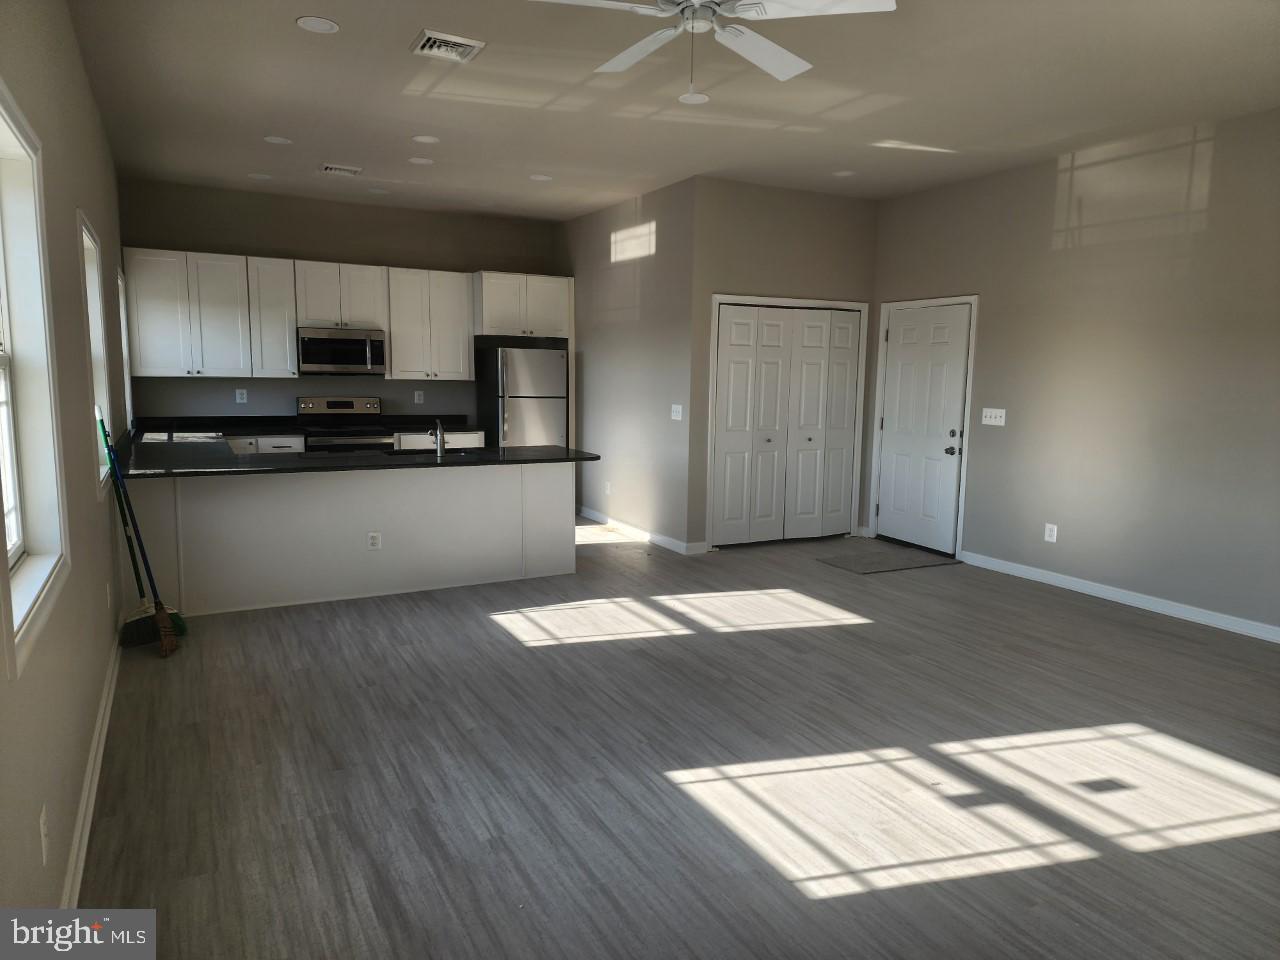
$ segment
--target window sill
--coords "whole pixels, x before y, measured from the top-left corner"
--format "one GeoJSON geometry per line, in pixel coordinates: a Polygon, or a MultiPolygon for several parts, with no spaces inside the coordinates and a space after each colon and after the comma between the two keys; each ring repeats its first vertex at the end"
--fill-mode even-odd
{"type": "Polygon", "coordinates": [[[68,577],[69,565],[62,554],[29,554],[21,560],[10,576],[10,591],[13,614],[15,658],[11,678],[16,679],[21,673],[34,645],[34,641],[45,624],[68,577]]]}

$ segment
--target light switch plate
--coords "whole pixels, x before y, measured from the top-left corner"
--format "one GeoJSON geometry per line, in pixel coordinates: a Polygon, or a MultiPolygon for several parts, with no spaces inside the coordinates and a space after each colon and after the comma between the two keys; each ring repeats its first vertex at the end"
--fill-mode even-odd
{"type": "Polygon", "coordinates": [[[671,404],[671,419],[674,421],[679,421],[683,419],[683,406],[679,404],[671,404]]]}
{"type": "Polygon", "coordinates": [[[241,388],[235,389],[235,402],[238,404],[247,404],[247,389],[241,388]]]}
{"type": "Polygon", "coordinates": [[[1046,542],[1052,543],[1056,543],[1058,529],[1056,524],[1046,522],[1044,530],[1044,538],[1046,542]]]}
{"type": "Polygon", "coordinates": [[[1006,422],[1006,410],[1002,408],[983,408],[981,422],[983,425],[1004,426],[1006,422]]]}

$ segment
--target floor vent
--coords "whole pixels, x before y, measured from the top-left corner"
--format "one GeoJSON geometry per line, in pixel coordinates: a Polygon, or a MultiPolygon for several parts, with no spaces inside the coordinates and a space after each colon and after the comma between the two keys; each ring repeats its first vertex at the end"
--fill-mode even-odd
{"type": "Polygon", "coordinates": [[[469,62],[477,56],[486,44],[483,42],[427,30],[423,30],[414,41],[411,50],[416,55],[438,59],[460,64],[469,62]]]}
{"type": "Polygon", "coordinates": [[[337,176],[354,177],[359,175],[364,171],[362,167],[330,163],[322,163],[319,168],[319,173],[337,176]]]}

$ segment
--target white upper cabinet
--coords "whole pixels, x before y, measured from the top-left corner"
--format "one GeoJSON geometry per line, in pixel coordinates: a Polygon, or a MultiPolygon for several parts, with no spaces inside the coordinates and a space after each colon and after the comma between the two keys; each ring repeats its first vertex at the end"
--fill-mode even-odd
{"type": "Polygon", "coordinates": [[[343,326],[371,327],[386,331],[388,326],[388,267],[340,264],[341,320],[343,326]]]}
{"type": "Polygon", "coordinates": [[[430,275],[428,271],[396,268],[390,268],[389,274],[390,310],[389,316],[390,360],[387,376],[391,379],[428,379],[430,372],[430,275]]]}
{"type": "Polygon", "coordinates": [[[470,277],[465,274],[437,271],[430,271],[430,343],[431,371],[434,378],[445,380],[474,380],[474,358],[472,332],[472,287],[470,277]]]}
{"type": "Polygon", "coordinates": [[[218,377],[246,377],[251,375],[251,347],[246,257],[201,253],[187,253],[192,365],[196,375],[218,377]]]}
{"type": "Polygon", "coordinates": [[[192,374],[187,256],[184,252],[128,248],[124,252],[124,266],[127,283],[130,366],[132,376],[149,377],[187,376],[192,374]]]}
{"type": "Polygon", "coordinates": [[[339,264],[334,263],[307,261],[295,261],[297,324],[303,326],[340,326],[342,319],[342,305],[339,264]]]}
{"type": "Polygon", "coordinates": [[[571,328],[572,308],[572,280],[568,278],[487,272],[477,274],[476,289],[476,333],[492,335],[567,337],[571,328]]]}
{"type": "Polygon", "coordinates": [[[526,275],[488,272],[477,274],[476,307],[476,332],[488,335],[523,335],[527,333],[525,309],[526,275]]]}
{"type": "Polygon", "coordinates": [[[266,378],[297,377],[297,321],[294,260],[249,257],[247,263],[252,344],[252,376],[266,378]]]}
{"type": "Polygon", "coordinates": [[[526,277],[526,328],[530,335],[546,337],[568,337],[571,323],[572,303],[572,282],[569,278],[538,276],[526,277]]]}
{"type": "Polygon", "coordinates": [[[389,377],[395,379],[427,379],[474,380],[471,330],[472,314],[471,278],[466,274],[393,268],[389,272],[390,310],[390,352],[389,377]]]}

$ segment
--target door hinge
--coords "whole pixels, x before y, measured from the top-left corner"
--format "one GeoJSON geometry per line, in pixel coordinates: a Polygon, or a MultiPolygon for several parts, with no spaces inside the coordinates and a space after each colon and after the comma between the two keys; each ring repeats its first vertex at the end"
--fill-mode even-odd
{"type": "Polygon", "coordinates": [[[880,505],[877,503],[875,506],[875,516],[878,517],[880,512],[880,505]]]}
{"type": "Polygon", "coordinates": [[[880,419],[879,429],[883,431],[884,425],[884,419],[883,415],[880,419]]]}
{"type": "Polygon", "coordinates": [[[887,344],[889,341],[889,331],[887,326],[885,330],[884,340],[887,344]]]}

